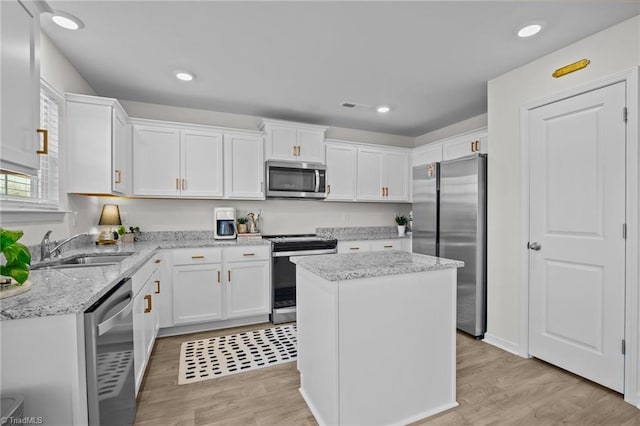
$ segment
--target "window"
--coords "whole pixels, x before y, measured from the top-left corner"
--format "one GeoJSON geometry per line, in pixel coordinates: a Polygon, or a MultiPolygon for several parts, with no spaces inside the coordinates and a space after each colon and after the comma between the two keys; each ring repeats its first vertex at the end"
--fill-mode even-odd
{"type": "Polygon", "coordinates": [[[63,102],[61,95],[57,94],[44,82],[41,86],[40,101],[40,127],[48,131],[48,154],[39,154],[39,169],[37,174],[29,175],[6,170],[0,170],[0,200],[7,204],[16,206],[27,207],[57,209],[59,201],[58,159],[59,151],[59,123],[60,109],[63,102]]]}

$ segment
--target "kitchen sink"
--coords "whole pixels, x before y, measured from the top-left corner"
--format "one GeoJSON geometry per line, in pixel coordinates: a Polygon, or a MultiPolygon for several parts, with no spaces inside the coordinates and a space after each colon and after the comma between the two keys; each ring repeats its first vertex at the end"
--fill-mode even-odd
{"type": "Polygon", "coordinates": [[[48,268],[51,269],[69,269],[76,268],[99,267],[115,265],[129,257],[133,253],[118,253],[116,254],[105,254],[93,256],[89,255],[79,256],[75,256],[64,259],[55,260],[43,262],[40,264],[31,265],[30,269],[35,270],[48,268]]]}

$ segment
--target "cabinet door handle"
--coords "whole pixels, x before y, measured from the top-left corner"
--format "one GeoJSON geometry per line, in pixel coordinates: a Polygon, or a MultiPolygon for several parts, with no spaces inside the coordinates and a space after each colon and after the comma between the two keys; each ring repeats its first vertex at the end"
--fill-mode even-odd
{"type": "Polygon", "coordinates": [[[117,169],[115,171],[116,176],[115,181],[116,184],[118,184],[122,182],[121,177],[121,171],[117,169]]]}
{"type": "Polygon", "coordinates": [[[144,312],[145,313],[150,313],[152,310],[152,296],[150,295],[146,295],[145,294],[144,299],[146,302],[146,306],[144,312]]]}
{"type": "Polygon", "coordinates": [[[186,179],[183,178],[182,181],[182,190],[185,190],[186,188],[186,179]]]}
{"type": "Polygon", "coordinates": [[[179,190],[180,188],[179,184],[180,180],[179,178],[176,178],[176,190],[179,190]]]}
{"type": "Polygon", "coordinates": [[[297,146],[298,150],[298,156],[302,155],[301,154],[301,146],[297,146]]]}
{"type": "Polygon", "coordinates": [[[381,187],[382,195],[384,198],[385,194],[385,188],[383,187],[381,187]]]}
{"type": "Polygon", "coordinates": [[[230,284],[231,280],[231,272],[232,271],[228,270],[228,281],[230,284]]]}
{"type": "Polygon", "coordinates": [[[359,247],[350,247],[349,250],[358,250],[361,248],[359,247]]]}
{"type": "Polygon", "coordinates": [[[471,146],[470,148],[471,152],[475,152],[475,147],[474,149],[475,142],[473,141],[471,142],[471,146]]]}
{"type": "Polygon", "coordinates": [[[155,280],[156,285],[156,289],[155,294],[160,294],[160,280],[155,280]]]}
{"type": "Polygon", "coordinates": [[[243,256],[255,256],[255,253],[244,253],[243,256]]]}
{"type": "Polygon", "coordinates": [[[41,154],[45,155],[48,154],[48,130],[46,129],[42,129],[38,128],[37,130],[36,128],[37,133],[42,133],[43,135],[43,149],[41,150],[37,150],[37,154],[41,154]]]}
{"type": "Polygon", "coordinates": [[[475,141],[475,151],[478,152],[480,151],[479,143],[480,143],[479,141],[475,141]]]}
{"type": "Polygon", "coordinates": [[[161,263],[161,259],[156,259],[155,262],[157,264],[161,263]]]}
{"type": "Polygon", "coordinates": [[[217,282],[220,283],[221,279],[221,272],[219,271],[217,271],[217,282]]]}
{"type": "Polygon", "coordinates": [[[297,156],[297,146],[295,145],[291,148],[293,148],[293,156],[297,156]]]}
{"type": "Polygon", "coordinates": [[[329,185],[331,184],[327,185],[327,194],[328,196],[331,192],[331,185],[329,185]]]}
{"type": "Polygon", "coordinates": [[[203,255],[192,255],[192,259],[203,259],[206,257],[203,255]]]}
{"type": "Polygon", "coordinates": [[[393,248],[393,245],[384,245],[384,248],[393,248]]]}

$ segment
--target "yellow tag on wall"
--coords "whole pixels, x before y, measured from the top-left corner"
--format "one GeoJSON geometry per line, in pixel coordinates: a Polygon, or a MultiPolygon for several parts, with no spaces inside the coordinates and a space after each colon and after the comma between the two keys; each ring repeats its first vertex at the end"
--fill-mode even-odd
{"type": "Polygon", "coordinates": [[[552,75],[553,77],[558,78],[570,73],[586,68],[589,64],[591,60],[585,59],[581,60],[573,63],[562,67],[555,70],[552,75]]]}

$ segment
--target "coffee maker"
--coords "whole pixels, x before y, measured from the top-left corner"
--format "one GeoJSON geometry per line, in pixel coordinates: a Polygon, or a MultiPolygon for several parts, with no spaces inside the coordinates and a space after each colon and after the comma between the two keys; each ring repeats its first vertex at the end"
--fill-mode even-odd
{"type": "Polygon", "coordinates": [[[214,208],[214,239],[235,239],[237,235],[236,230],[235,219],[236,213],[234,208],[224,207],[214,208]]]}

